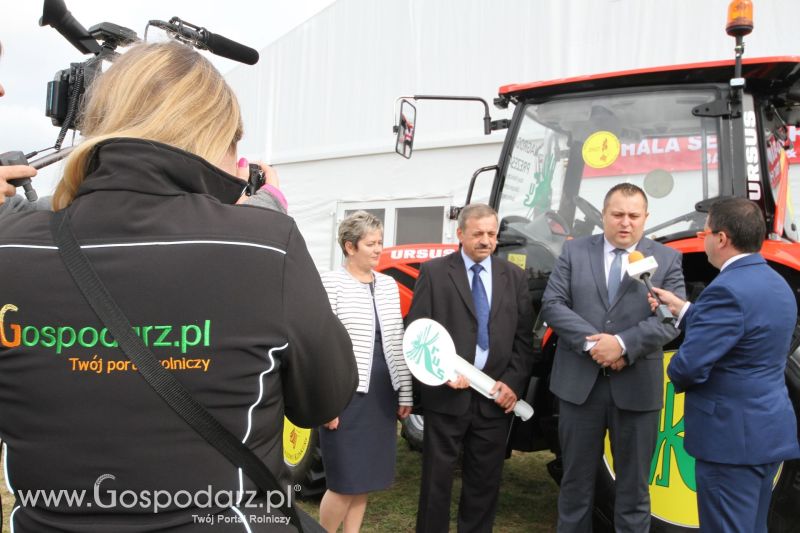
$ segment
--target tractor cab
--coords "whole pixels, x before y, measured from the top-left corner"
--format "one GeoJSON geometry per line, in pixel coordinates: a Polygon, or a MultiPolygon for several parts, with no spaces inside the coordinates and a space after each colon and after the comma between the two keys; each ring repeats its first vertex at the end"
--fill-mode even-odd
{"type": "MultiPolygon", "coordinates": [[[[733,61],[673,66],[660,69],[622,72],[542,83],[502,86],[496,105],[516,105],[512,125],[505,143],[490,201],[501,217],[498,253],[529,271],[532,280],[543,286],[566,239],[602,232],[602,212],[605,193],[618,182],[631,182],[643,188],[649,197],[649,216],[644,235],[664,243],[681,242],[682,252],[703,252],[695,233],[703,229],[708,203],[721,196],[745,196],[758,203],[765,213],[771,241],[795,242],[799,239],[798,222],[789,200],[788,164],[797,157],[790,142],[792,128],[800,119],[800,57],[756,59],[744,62],[743,75],[748,82],[741,93],[729,85],[735,69],[733,61]]],[[[699,263],[695,278],[706,278],[712,274],[699,263]]]]}

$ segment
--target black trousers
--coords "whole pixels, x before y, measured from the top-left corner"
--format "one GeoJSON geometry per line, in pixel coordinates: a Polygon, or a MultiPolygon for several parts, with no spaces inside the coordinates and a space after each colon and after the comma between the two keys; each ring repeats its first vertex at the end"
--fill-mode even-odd
{"type": "Polygon", "coordinates": [[[481,412],[479,403],[483,401],[477,392],[471,391],[473,396],[469,410],[464,415],[455,416],[425,411],[422,473],[417,522],[417,533],[446,533],[449,529],[451,495],[454,469],[458,460],[459,452],[463,447],[462,470],[462,485],[458,514],[458,533],[491,532],[495,517],[510,417],[486,417],[481,412]]]}

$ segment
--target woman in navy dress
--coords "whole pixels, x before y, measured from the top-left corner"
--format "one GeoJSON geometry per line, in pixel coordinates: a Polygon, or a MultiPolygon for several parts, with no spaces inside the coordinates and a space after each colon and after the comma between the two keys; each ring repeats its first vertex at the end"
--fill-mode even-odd
{"type": "Polygon", "coordinates": [[[360,529],[366,507],[368,492],[390,488],[394,478],[397,426],[397,417],[406,418],[412,409],[411,376],[402,354],[403,327],[397,285],[392,278],[375,271],[383,246],[381,221],[370,213],[359,211],[342,220],[337,238],[346,258],[340,270],[323,273],[322,279],[333,309],[349,333],[359,373],[359,386],[350,403],[340,415],[319,430],[328,488],[320,504],[320,522],[326,530],[334,533],[343,522],[345,533],[355,533],[360,529]]]}

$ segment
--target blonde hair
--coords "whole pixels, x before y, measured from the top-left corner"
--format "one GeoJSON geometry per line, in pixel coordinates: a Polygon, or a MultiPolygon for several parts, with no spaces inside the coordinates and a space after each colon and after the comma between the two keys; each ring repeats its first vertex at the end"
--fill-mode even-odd
{"type": "Polygon", "coordinates": [[[66,161],[63,176],[54,192],[53,203],[54,209],[62,209],[71,203],[85,177],[92,152],[97,144],[107,139],[117,137],[131,137],[161,142],[197,155],[214,164],[222,160],[226,153],[235,147],[243,132],[239,106],[234,93],[211,63],[187,45],[172,41],[154,44],[138,44],[116,59],[113,65],[93,82],[86,95],[86,104],[80,120],[80,128],[85,140],[75,148],[66,161]]]}
{"type": "Polygon", "coordinates": [[[340,224],[338,230],[338,242],[345,256],[347,255],[346,243],[351,243],[355,249],[358,249],[358,242],[369,232],[376,230],[383,231],[383,225],[380,219],[367,211],[359,210],[347,216],[340,224]]]}

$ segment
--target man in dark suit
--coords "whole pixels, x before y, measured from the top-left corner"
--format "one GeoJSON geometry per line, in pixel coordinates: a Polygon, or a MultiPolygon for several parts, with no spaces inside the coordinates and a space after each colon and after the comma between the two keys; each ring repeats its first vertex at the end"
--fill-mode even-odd
{"type": "Polygon", "coordinates": [[[650,311],[645,285],[625,275],[628,253],[638,249],[644,256],[654,256],[659,266],[652,278],[653,284],[684,294],[680,253],[643,237],[645,222],[648,216],[646,195],[638,186],[622,182],[606,194],[602,215],[604,234],[578,238],[566,242],[543,295],[542,316],[559,337],[551,377],[550,389],[559,399],[559,439],[562,452],[563,470],[559,496],[558,532],[586,532],[592,530],[592,511],[596,474],[601,464],[606,430],[610,433],[616,479],[614,519],[617,531],[648,532],[650,523],[649,478],[650,465],[656,442],[660,410],[663,404],[663,345],[678,335],[674,326],[661,323],[650,311]]]}
{"type": "Polygon", "coordinates": [[[674,314],[682,313],[680,327],[685,330],[685,339],[668,368],[668,374],[677,392],[685,391],[685,450],[696,458],[696,475],[700,530],[709,532],[732,531],[766,533],[772,483],[780,461],[800,457],[795,414],[787,392],[784,375],[791,339],[797,323],[797,308],[794,294],[784,279],[770,267],[759,253],[766,231],[763,215],[757,204],[742,198],[727,198],[711,205],[703,237],[709,262],[721,272],[691,305],[667,291],[656,291],[674,314]]]}
{"type": "Polygon", "coordinates": [[[462,487],[458,515],[458,532],[491,532],[494,521],[511,411],[529,379],[532,362],[532,308],[524,271],[505,260],[492,255],[497,243],[498,221],[496,212],[486,204],[469,204],[459,214],[457,235],[462,247],[458,252],[426,262],[421,267],[407,321],[428,317],[441,323],[452,336],[457,353],[497,381],[493,389],[497,396],[493,402],[470,388],[464,377],[440,387],[421,386],[421,398],[425,416],[422,475],[417,522],[417,532],[448,532],[449,514],[454,467],[463,446],[462,487]]]}

